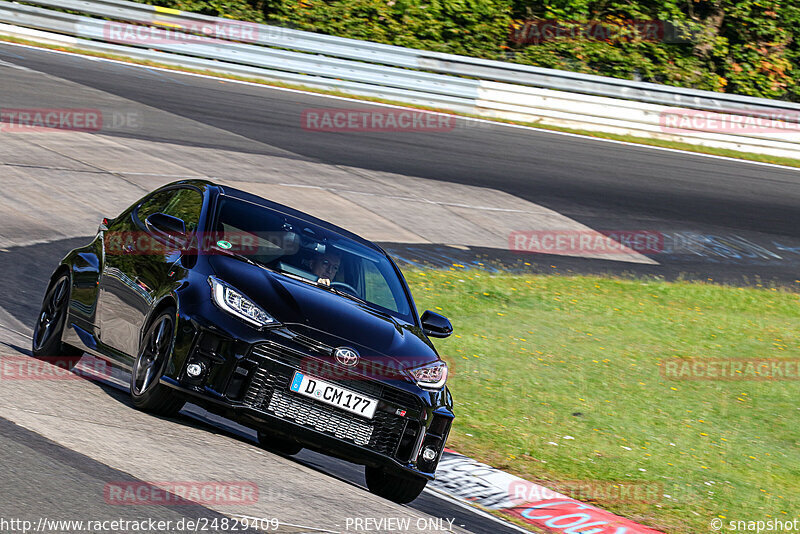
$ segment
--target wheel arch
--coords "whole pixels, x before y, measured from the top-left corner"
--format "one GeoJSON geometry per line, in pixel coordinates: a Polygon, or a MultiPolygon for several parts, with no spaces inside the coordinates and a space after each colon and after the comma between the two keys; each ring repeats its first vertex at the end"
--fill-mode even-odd
{"type": "Polygon", "coordinates": [[[160,377],[164,375],[166,367],[170,365],[173,355],[175,335],[177,331],[177,319],[178,301],[175,295],[168,293],[158,300],[152,307],[142,327],[136,359],[131,369],[131,396],[134,406],[139,409],[161,415],[170,416],[177,414],[185,402],[184,398],[176,395],[171,388],[160,383],[160,377]],[[137,395],[135,391],[135,380],[137,365],[139,364],[145,335],[154,324],[154,322],[166,310],[174,310],[175,313],[172,338],[171,345],[165,361],[161,363],[152,387],[147,386],[137,395]]]}
{"type": "Polygon", "coordinates": [[[71,287],[73,279],[72,273],[72,269],[70,265],[66,263],[60,263],[50,276],[46,290],[48,290],[52,285],[62,274],[66,274],[69,278],[71,287]]]}
{"type": "MultiPolygon", "coordinates": [[[[148,314],[140,329],[139,336],[139,340],[137,348],[137,354],[140,349],[145,334],[156,317],[165,310],[171,308],[178,310],[178,299],[174,294],[168,293],[155,302],[148,314]]],[[[175,318],[173,327],[177,328],[177,318],[175,318]]]]}
{"type": "Polygon", "coordinates": [[[166,309],[173,308],[177,311],[178,309],[178,299],[176,295],[169,293],[158,300],[152,307],[148,315],[147,319],[143,324],[140,337],[144,335],[144,333],[157,316],[166,309]]]}
{"type": "MultiPolygon", "coordinates": [[[[47,293],[59,277],[66,275],[68,279],[68,287],[70,299],[74,288],[73,283],[74,279],[71,265],[62,262],[53,272],[50,276],[47,284],[44,290],[44,294],[42,299],[46,298],[47,293]]],[[[67,313],[69,317],[70,311],[70,304],[68,301],[67,308],[67,313]]],[[[68,316],[65,320],[69,320],[68,316]]]]}

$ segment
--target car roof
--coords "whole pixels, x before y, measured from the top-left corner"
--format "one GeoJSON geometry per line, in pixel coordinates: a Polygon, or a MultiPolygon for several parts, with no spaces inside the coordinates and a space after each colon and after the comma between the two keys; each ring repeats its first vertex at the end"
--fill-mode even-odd
{"type": "Polygon", "coordinates": [[[369,247],[383,254],[386,254],[381,247],[370,241],[354,233],[304,212],[245,191],[237,189],[232,187],[219,185],[212,182],[206,182],[206,184],[217,188],[220,195],[247,201],[284,214],[290,216],[303,222],[337,234],[369,247]]]}

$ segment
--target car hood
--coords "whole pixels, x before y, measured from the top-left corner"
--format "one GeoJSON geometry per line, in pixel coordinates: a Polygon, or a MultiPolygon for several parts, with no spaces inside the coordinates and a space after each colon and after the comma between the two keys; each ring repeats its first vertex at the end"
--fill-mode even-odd
{"type": "Polygon", "coordinates": [[[363,359],[392,359],[402,368],[416,367],[440,360],[438,354],[420,328],[390,316],[379,313],[367,306],[304,282],[296,280],[232,257],[218,255],[210,258],[210,264],[218,277],[242,292],[278,321],[293,331],[335,348],[345,346],[355,348],[363,359]]]}

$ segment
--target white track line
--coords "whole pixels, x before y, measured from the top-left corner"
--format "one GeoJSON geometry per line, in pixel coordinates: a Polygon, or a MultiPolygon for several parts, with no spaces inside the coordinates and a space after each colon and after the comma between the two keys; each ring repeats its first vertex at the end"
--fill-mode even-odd
{"type": "Polygon", "coordinates": [[[455,117],[459,120],[471,121],[483,124],[527,130],[582,139],[678,154],[696,156],[730,162],[741,163],[785,170],[800,172],[800,168],[771,163],[761,162],[684,150],[649,145],[572,133],[493,121],[481,118],[467,117],[450,113],[445,113],[406,107],[398,105],[367,101],[355,98],[338,96],[297,89],[287,88],[208,75],[139,64],[64,51],[50,49],[36,46],[4,41],[0,41],[1,44],[84,58],[88,60],[106,62],[135,67],[145,70],[153,70],[194,77],[217,80],[222,80],[226,82],[271,89],[280,91],[310,95],[325,98],[395,109],[413,109],[418,112],[442,116],[455,117]]]}
{"type": "Polygon", "coordinates": [[[530,534],[532,531],[524,528],[486,512],[474,506],[458,500],[442,492],[427,486],[423,491],[457,506],[467,510],[475,514],[503,525],[504,526],[526,534],[530,534]]]}
{"type": "Polygon", "coordinates": [[[30,340],[32,340],[32,336],[29,334],[24,333],[7,326],[2,324],[0,324],[0,328],[4,329],[13,333],[15,333],[21,336],[30,340]]]}

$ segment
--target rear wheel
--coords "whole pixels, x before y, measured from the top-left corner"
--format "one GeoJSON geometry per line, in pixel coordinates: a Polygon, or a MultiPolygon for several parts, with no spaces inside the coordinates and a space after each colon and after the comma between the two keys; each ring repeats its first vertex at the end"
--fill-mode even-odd
{"type": "Polygon", "coordinates": [[[82,351],[61,342],[62,334],[66,320],[70,289],[70,277],[66,274],[62,274],[50,285],[43,301],[41,310],[34,328],[32,347],[32,354],[37,357],[52,357],[59,356],[78,357],[82,355],[82,351]]]}
{"type": "Polygon", "coordinates": [[[270,451],[286,455],[294,455],[300,452],[303,448],[299,443],[276,435],[268,432],[258,431],[258,440],[261,447],[270,451]]]}
{"type": "Polygon", "coordinates": [[[174,341],[174,325],[176,310],[172,308],[168,308],[157,315],[150,325],[146,332],[137,357],[132,368],[130,390],[133,405],[138,409],[161,415],[169,416],[177,414],[185,403],[184,399],[178,398],[172,389],[158,382],[172,352],[174,341]]]}
{"type": "Polygon", "coordinates": [[[365,466],[365,478],[368,489],[373,493],[394,502],[401,504],[405,504],[413,501],[419,496],[427,484],[427,480],[422,478],[398,474],[389,470],[365,466]]]}

